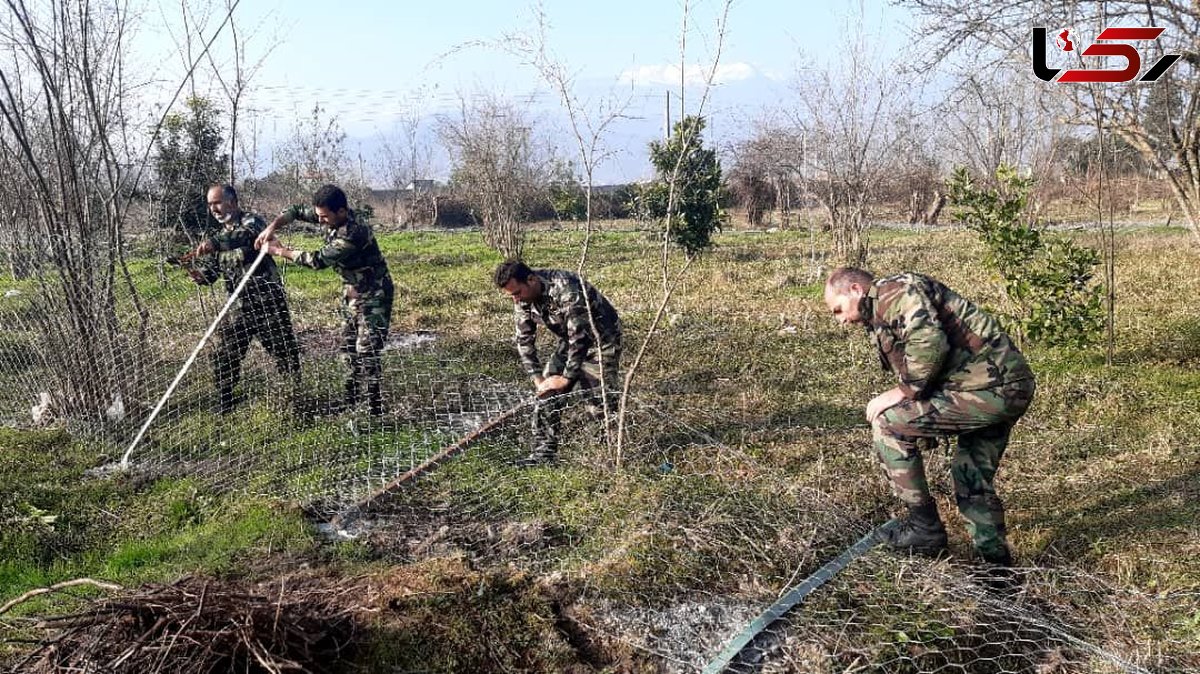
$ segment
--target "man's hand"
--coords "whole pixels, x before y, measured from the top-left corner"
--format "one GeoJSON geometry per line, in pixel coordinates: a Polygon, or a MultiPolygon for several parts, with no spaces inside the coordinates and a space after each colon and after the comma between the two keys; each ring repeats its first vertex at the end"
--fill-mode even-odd
{"type": "MultiPolygon", "coordinates": [[[[290,254],[290,249],[286,248],[277,238],[272,237],[264,242],[267,253],[274,256],[282,256],[290,259],[289,252],[290,254]]],[[[259,245],[256,241],[256,247],[259,245]]]]}
{"type": "Polygon", "coordinates": [[[194,256],[200,256],[207,255],[215,251],[215,249],[210,241],[206,239],[199,244],[195,249],[193,253],[194,256]]]}
{"type": "MultiPolygon", "coordinates": [[[[255,249],[261,249],[271,240],[275,238],[275,233],[279,217],[276,220],[269,224],[264,229],[256,238],[254,244],[255,249]]],[[[268,250],[269,253],[274,255],[276,253],[272,253],[268,250]]]]}
{"type": "Polygon", "coordinates": [[[543,397],[564,391],[571,384],[570,380],[560,375],[552,375],[541,380],[537,385],[536,393],[538,397],[543,397]]]}
{"type": "Polygon", "coordinates": [[[904,393],[899,387],[895,387],[877,396],[870,401],[866,408],[866,416],[868,423],[873,423],[878,416],[888,409],[906,400],[904,393]]]}

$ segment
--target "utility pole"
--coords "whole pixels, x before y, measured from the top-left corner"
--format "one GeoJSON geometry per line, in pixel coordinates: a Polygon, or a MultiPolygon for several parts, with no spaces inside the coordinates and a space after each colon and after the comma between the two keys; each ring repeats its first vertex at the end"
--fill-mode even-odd
{"type": "Polygon", "coordinates": [[[666,92],[666,97],[664,121],[664,141],[669,141],[671,133],[671,126],[670,122],[671,110],[671,93],[669,89],[666,92]]]}

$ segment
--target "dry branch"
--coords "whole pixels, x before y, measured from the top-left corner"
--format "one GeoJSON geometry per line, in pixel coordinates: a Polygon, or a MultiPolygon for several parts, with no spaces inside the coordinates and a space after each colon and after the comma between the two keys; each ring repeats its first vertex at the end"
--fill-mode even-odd
{"type": "Polygon", "coordinates": [[[21,671],[51,674],[86,671],[119,673],[176,672],[185,674],[222,671],[255,672],[329,672],[336,669],[353,643],[356,629],[350,610],[335,603],[337,593],[289,585],[289,592],[264,592],[211,580],[186,578],[170,586],[148,586],[128,596],[96,601],[87,611],[45,619],[39,625],[50,633],[24,661],[21,671]]]}
{"type": "Polygon", "coordinates": [[[98,581],[88,578],[80,578],[54,584],[47,587],[30,590],[0,606],[0,614],[6,613],[14,607],[34,597],[72,587],[87,585],[110,591],[119,591],[123,589],[120,585],[98,581]]]}

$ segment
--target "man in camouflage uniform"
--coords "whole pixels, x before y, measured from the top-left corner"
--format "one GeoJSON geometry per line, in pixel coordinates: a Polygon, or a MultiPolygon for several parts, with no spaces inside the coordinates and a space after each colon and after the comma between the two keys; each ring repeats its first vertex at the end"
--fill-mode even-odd
{"type": "Polygon", "coordinates": [[[352,409],[358,402],[363,383],[371,416],[383,414],[382,381],[382,353],[390,324],[394,293],[394,285],[387,265],[369,225],[359,221],[348,207],[345,192],[333,185],[326,185],[315,191],[311,207],[293,206],[283,211],[257,238],[256,247],[266,245],[269,254],[282,256],[304,266],[316,269],[332,268],[342,277],[344,284],[341,305],[343,316],[341,353],[348,366],[349,374],[345,384],[345,404],[352,409]],[[274,236],[276,229],[296,220],[323,224],[328,228],[322,249],[311,252],[300,252],[284,247],[274,236]]]}
{"type": "MultiPolygon", "coordinates": [[[[269,257],[262,260],[247,281],[245,287],[217,329],[212,364],[220,414],[227,414],[234,408],[234,389],[239,379],[242,362],[252,340],[256,337],[275,362],[278,370],[288,378],[289,396],[295,411],[300,412],[301,405],[299,349],[280,277],[273,260],[269,257]]],[[[253,242],[266,225],[261,216],[240,210],[236,191],[232,185],[213,185],[207,192],[207,202],[210,213],[221,226],[198,245],[194,252],[195,263],[189,273],[198,284],[209,285],[223,276],[227,292],[233,292],[257,257],[253,242]]]]}
{"type": "Polygon", "coordinates": [[[551,269],[533,270],[520,261],[507,261],[496,268],[493,280],[514,302],[516,338],[519,354],[525,370],[533,380],[538,398],[532,421],[535,446],[530,454],[516,463],[522,468],[556,462],[562,413],[565,402],[563,395],[575,389],[591,391],[589,408],[596,415],[605,411],[594,403],[608,404],[607,410],[613,410],[620,389],[618,372],[621,348],[621,329],[618,314],[610,303],[598,290],[574,273],[551,269]],[[558,340],[555,350],[544,367],[540,362],[536,346],[536,330],[539,323],[546,327],[558,340]]]}
{"type": "Polygon", "coordinates": [[[931,277],[907,273],[876,280],[866,271],[845,267],[832,272],[825,289],[825,302],[840,323],[864,325],[877,346],[883,368],[896,374],[900,384],[874,398],[866,407],[866,417],[872,425],[875,449],[895,492],[908,508],[910,517],[889,534],[888,543],[894,548],[930,553],[946,547],[946,533],[928,487],[921,454],[921,445],[942,435],[957,435],[958,441],[951,466],[957,504],[979,555],[990,563],[1007,566],[1013,562],[1007,545],[1003,505],[992,485],[1012,428],[1030,405],[1036,386],[1026,360],[994,318],[931,277]]]}

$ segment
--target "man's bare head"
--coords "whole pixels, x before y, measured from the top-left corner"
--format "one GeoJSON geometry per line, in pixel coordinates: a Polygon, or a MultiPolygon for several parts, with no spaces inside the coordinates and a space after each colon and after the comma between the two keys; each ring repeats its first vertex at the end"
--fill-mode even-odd
{"type": "Polygon", "coordinates": [[[240,213],[236,189],[230,184],[215,184],[210,186],[207,192],[207,204],[209,211],[213,218],[222,224],[226,224],[235,220],[240,213]]]}
{"type": "Polygon", "coordinates": [[[837,321],[842,324],[860,324],[866,322],[860,312],[861,299],[866,295],[874,281],[874,277],[870,272],[852,267],[839,267],[832,272],[826,282],[824,296],[825,303],[837,321]]]}

